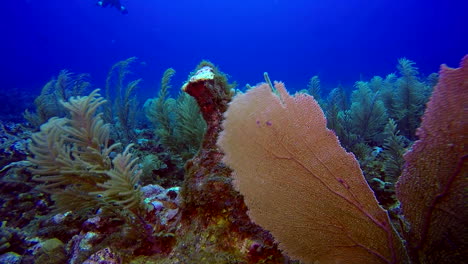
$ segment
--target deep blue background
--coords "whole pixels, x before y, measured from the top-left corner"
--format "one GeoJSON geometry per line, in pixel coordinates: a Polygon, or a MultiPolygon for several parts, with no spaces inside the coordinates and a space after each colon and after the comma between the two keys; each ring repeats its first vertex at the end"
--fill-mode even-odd
{"type": "Polygon", "coordinates": [[[107,72],[113,63],[137,55],[140,63],[133,68],[136,77],[144,77],[141,93],[154,95],[163,71],[171,66],[178,72],[173,84],[177,89],[201,59],[210,59],[242,86],[246,83],[254,84],[263,80],[263,72],[268,71],[272,79],[285,81],[290,90],[305,88],[309,78],[318,73],[326,90],[340,83],[350,86],[357,80],[396,71],[395,67],[398,58],[405,57],[415,61],[423,74],[438,71],[439,65],[445,63],[455,68],[464,54],[468,53],[468,1],[394,0],[357,1],[345,0],[236,0],[122,0],[130,13],[124,16],[114,9],[97,7],[94,0],[2,0],[0,56],[1,62],[0,77],[1,89],[17,88],[31,90],[38,93],[43,84],[62,69],[68,69],[77,73],[91,73],[94,85],[103,87],[107,72]]]}

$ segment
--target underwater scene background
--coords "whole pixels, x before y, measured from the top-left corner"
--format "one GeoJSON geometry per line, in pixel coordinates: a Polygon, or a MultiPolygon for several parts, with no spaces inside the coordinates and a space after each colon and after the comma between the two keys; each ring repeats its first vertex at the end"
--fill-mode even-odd
{"type": "Polygon", "coordinates": [[[468,257],[466,245],[467,229],[468,34],[465,1],[327,1],[241,0],[237,1],[79,0],[19,0],[2,3],[1,81],[0,136],[0,263],[455,263],[464,263],[468,257]]]}

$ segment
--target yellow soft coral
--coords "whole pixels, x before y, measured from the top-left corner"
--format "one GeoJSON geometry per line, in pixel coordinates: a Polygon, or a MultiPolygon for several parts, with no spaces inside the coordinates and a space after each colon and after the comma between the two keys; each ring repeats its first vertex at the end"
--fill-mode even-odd
{"type": "Polygon", "coordinates": [[[102,121],[101,114],[96,114],[97,109],[106,102],[99,94],[99,90],[94,90],[89,96],[73,97],[67,102],[61,102],[70,115],[70,118],[52,118],[42,126],[39,132],[33,134],[30,149],[33,156],[28,159],[35,166],[30,170],[37,175],[35,180],[46,183],[42,186],[43,190],[54,194],[53,198],[57,203],[58,209],[62,211],[83,209],[92,206],[110,204],[122,206],[127,209],[138,208],[141,204],[141,194],[138,183],[140,173],[136,165],[136,160],[130,152],[130,144],[122,154],[118,154],[112,161],[110,155],[120,144],[109,145],[109,126],[102,121]]]}

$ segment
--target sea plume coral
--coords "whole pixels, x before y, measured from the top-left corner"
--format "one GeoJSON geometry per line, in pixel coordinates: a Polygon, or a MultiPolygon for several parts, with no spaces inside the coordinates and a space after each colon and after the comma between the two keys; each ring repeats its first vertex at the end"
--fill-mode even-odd
{"type": "Polygon", "coordinates": [[[123,153],[117,154],[117,156],[112,160],[113,168],[105,173],[111,178],[102,184],[97,184],[97,186],[101,187],[105,190],[95,193],[103,195],[103,198],[110,202],[115,201],[115,203],[127,209],[138,208],[139,204],[142,200],[142,193],[138,182],[141,176],[141,172],[136,163],[138,159],[133,156],[130,152],[130,148],[134,145],[130,144],[126,148],[123,153]]]}
{"type": "Polygon", "coordinates": [[[368,83],[360,81],[355,84],[358,89],[352,93],[352,104],[349,113],[352,125],[352,130],[357,136],[360,142],[365,142],[367,143],[373,141],[378,134],[382,132],[382,129],[387,120],[386,110],[382,101],[378,99],[378,93],[373,93],[368,83]]]}
{"type": "Polygon", "coordinates": [[[200,113],[200,110],[194,98],[185,93],[181,93],[177,99],[169,97],[171,86],[170,81],[175,72],[171,67],[164,72],[161,82],[161,87],[158,94],[158,97],[146,100],[144,108],[148,120],[156,127],[155,133],[164,147],[171,151],[173,156],[180,156],[184,162],[193,156],[198,151],[206,129],[206,125],[200,113]]]}
{"type": "Polygon", "coordinates": [[[415,139],[415,131],[419,125],[419,121],[424,109],[424,104],[427,99],[425,90],[429,90],[423,83],[419,81],[417,77],[418,73],[418,68],[416,67],[414,62],[405,58],[401,58],[398,62],[399,63],[397,67],[402,77],[397,80],[396,85],[396,89],[393,94],[393,103],[390,112],[394,113],[398,126],[399,130],[401,131],[402,135],[410,139],[415,139]]]}
{"type": "Polygon", "coordinates": [[[393,263],[405,261],[405,253],[401,242],[391,224],[387,214],[378,204],[374,195],[365,180],[354,156],[343,149],[334,133],[326,127],[326,119],[317,102],[310,96],[302,94],[291,97],[282,83],[275,83],[279,97],[272,92],[269,85],[262,84],[244,94],[238,95],[233,99],[226,114],[226,119],[223,124],[224,129],[217,143],[225,153],[223,161],[233,169],[234,185],[243,194],[252,220],[271,232],[282,248],[289,256],[310,263],[393,263]]]}

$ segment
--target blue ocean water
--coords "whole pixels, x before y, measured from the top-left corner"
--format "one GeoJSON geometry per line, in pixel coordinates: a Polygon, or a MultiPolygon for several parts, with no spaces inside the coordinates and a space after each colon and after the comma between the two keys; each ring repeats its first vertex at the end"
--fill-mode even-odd
{"type": "Polygon", "coordinates": [[[121,0],[130,13],[123,15],[115,8],[99,8],[94,0],[12,0],[2,2],[1,64],[0,79],[3,89],[20,89],[39,93],[41,87],[63,68],[76,73],[90,73],[94,86],[103,87],[107,72],[114,63],[132,56],[138,57],[140,63],[132,69],[136,77],[145,79],[138,93],[152,97],[156,92],[161,75],[166,68],[173,67],[177,72],[173,85],[178,88],[201,59],[208,59],[217,65],[242,87],[247,83],[254,84],[263,80],[263,72],[268,71],[272,79],[285,81],[289,90],[304,89],[310,77],[318,74],[326,91],[340,83],[351,87],[355,81],[394,72],[398,58],[405,57],[416,62],[422,74],[436,73],[443,62],[455,68],[462,57],[468,50],[468,26],[466,16],[468,1],[455,0],[451,1],[396,0],[362,1],[336,0],[319,1],[305,0],[199,0],[195,1],[187,0],[164,1],[156,0],[121,0]]]}

